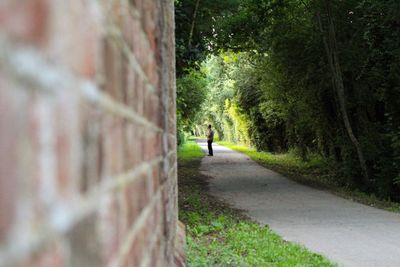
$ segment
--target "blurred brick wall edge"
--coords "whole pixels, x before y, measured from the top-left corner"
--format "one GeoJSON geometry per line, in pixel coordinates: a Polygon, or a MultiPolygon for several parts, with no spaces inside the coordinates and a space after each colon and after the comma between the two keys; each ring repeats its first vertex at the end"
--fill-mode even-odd
{"type": "Polygon", "coordinates": [[[185,227],[178,220],[176,146],[174,8],[172,0],[3,0],[0,6],[0,267],[89,267],[93,266],[130,267],[185,266],[185,227]]]}

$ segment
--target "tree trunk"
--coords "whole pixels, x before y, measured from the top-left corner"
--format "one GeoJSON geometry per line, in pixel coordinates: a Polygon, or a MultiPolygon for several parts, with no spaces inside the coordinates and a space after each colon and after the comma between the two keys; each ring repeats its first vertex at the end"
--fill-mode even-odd
{"type": "Polygon", "coordinates": [[[200,1],[201,0],[197,0],[194,11],[192,21],[191,28],[188,41],[188,47],[190,48],[193,36],[194,29],[195,23],[196,18],[197,14],[200,1]]]}
{"type": "Polygon", "coordinates": [[[338,57],[336,35],[331,13],[330,0],[325,0],[327,8],[328,20],[328,41],[323,29],[321,17],[319,10],[317,12],[317,16],[318,24],[322,37],[324,45],[325,50],[327,55],[329,66],[332,74],[333,84],[338,98],[339,106],[345,128],[350,139],[356,149],[365,184],[369,183],[369,175],[365,160],[364,154],[362,150],[361,146],[358,140],[355,136],[349,119],[346,107],[345,92],[342,73],[338,57]]]}

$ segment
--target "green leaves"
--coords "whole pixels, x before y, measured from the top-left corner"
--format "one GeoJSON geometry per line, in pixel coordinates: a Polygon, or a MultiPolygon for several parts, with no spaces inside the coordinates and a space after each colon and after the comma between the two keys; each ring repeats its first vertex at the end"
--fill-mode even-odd
{"type": "Polygon", "coordinates": [[[178,132],[188,131],[193,124],[198,114],[199,110],[206,98],[206,82],[203,72],[193,69],[189,69],[183,77],[177,79],[177,98],[176,102],[177,106],[177,124],[178,132]]]}
{"type": "Polygon", "coordinates": [[[175,30],[177,49],[176,48],[177,58],[176,62],[177,66],[177,77],[181,77],[184,73],[185,69],[196,67],[196,63],[204,60],[208,53],[218,51],[218,47],[215,40],[221,32],[221,26],[227,18],[231,17],[233,13],[236,9],[240,2],[239,0],[201,0],[196,11],[196,5],[197,1],[189,0],[180,0],[175,2],[175,10],[176,32],[175,30]],[[188,42],[191,37],[191,43],[188,42]]]}
{"type": "Polygon", "coordinates": [[[183,130],[201,129],[208,123],[212,124],[221,139],[250,144],[258,149],[281,153],[289,150],[295,150],[305,159],[316,153],[334,162],[333,169],[339,166],[344,185],[375,193],[384,198],[390,197],[400,201],[400,151],[398,144],[400,121],[400,23],[400,1],[392,0],[388,1],[368,0],[331,1],[331,14],[336,31],[337,53],[343,75],[345,104],[355,136],[360,142],[371,178],[369,183],[359,179],[361,172],[357,158],[357,154],[345,129],[327,60],[316,12],[320,13],[322,29],[328,29],[328,15],[325,0],[244,0],[240,1],[202,0],[199,9],[199,15],[196,21],[192,47],[187,47],[188,28],[191,24],[195,1],[180,0],[176,8],[177,24],[178,100],[178,129],[183,130]],[[193,66],[189,71],[184,71],[186,66],[193,66]]]}

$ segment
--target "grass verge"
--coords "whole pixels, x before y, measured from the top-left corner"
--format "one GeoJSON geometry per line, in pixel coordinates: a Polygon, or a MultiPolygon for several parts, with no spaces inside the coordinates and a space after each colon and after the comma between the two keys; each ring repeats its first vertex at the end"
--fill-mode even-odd
{"type": "Polygon", "coordinates": [[[203,153],[198,145],[192,141],[184,144],[178,151],[179,218],[187,225],[187,244],[188,266],[297,266],[336,266],[321,256],[311,252],[299,245],[284,241],[266,226],[261,226],[245,217],[237,210],[232,209],[226,204],[208,194],[207,178],[199,173],[200,161],[203,153]]]}
{"type": "Polygon", "coordinates": [[[306,162],[292,154],[288,153],[282,154],[274,154],[267,152],[260,152],[245,146],[222,141],[217,143],[224,146],[245,154],[263,166],[282,174],[289,178],[298,182],[312,187],[329,191],[344,198],[370,206],[384,209],[388,211],[400,213],[400,203],[393,202],[379,199],[375,195],[371,195],[354,189],[341,186],[337,181],[340,180],[332,167],[328,167],[328,164],[318,157],[312,157],[306,162]]]}

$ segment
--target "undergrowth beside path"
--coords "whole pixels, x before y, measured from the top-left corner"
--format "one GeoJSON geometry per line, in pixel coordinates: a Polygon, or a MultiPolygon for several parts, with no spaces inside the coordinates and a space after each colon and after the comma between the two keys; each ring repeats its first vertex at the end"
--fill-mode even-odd
{"type": "Polygon", "coordinates": [[[199,170],[201,157],[204,155],[199,146],[194,141],[189,141],[178,149],[178,174],[179,196],[179,218],[187,225],[187,244],[188,266],[308,266],[336,266],[321,256],[311,252],[299,245],[284,241],[281,237],[270,230],[268,226],[261,226],[245,217],[240,212],[229,207],[229,206],[208,194],[207,185],[207,177],[200,174],[199,170]]]}
{"type": "Polygon", "coordinates": [[[340,178],[333,168],[331,167],[319,157],[313,157],[306,161],[301,160],[300,158],[291,153],[277,154],[255,150],[246,146],[223,141],[219,141],[218,144],[248,155],[252,159],[262,165],[300,183],[320,189],[329,190],[329,191],[347,199],[352,200],[367,205],[384,209],[390,211],[400,213],[400,203],[393,202],[379,199],[374,195],[369,195],[365,193],[340,185],[340,178]]]}

